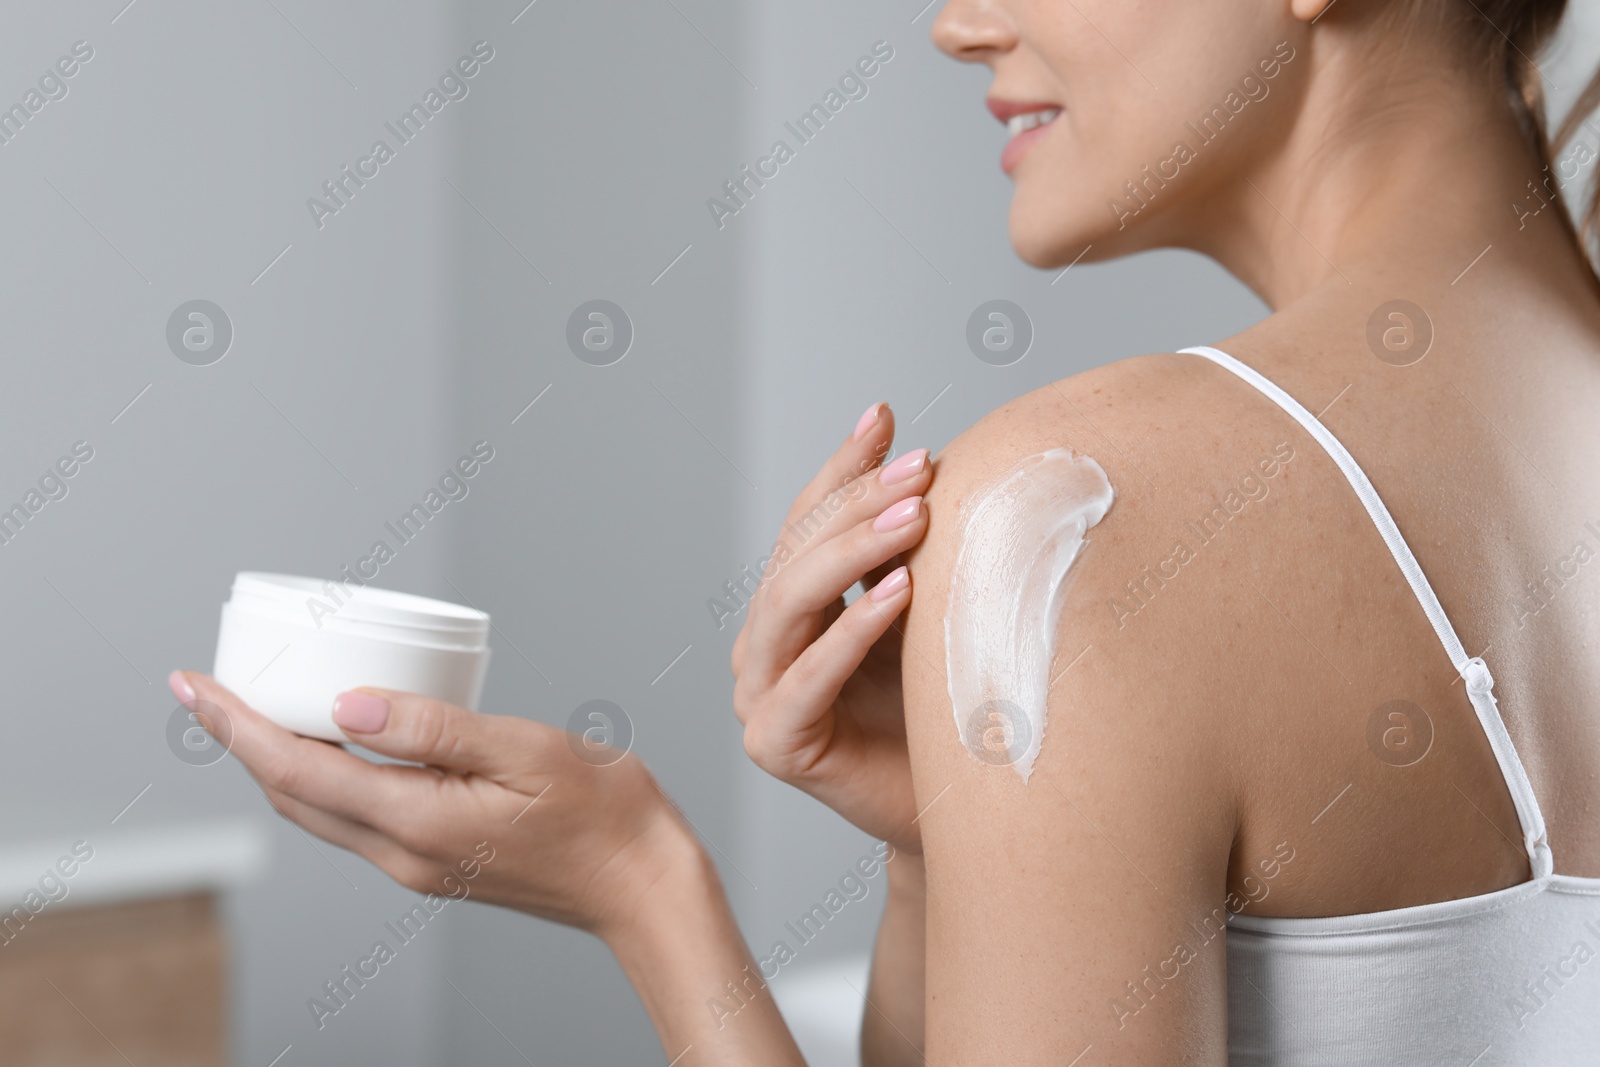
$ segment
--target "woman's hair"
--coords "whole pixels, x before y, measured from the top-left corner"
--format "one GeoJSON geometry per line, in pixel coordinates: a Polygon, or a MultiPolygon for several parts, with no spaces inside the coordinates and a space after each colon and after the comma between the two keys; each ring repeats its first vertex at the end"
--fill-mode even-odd
{"type": "Polygon", "coordinates": [[[1550,128],[1544,85],[1547,80],[1536,62],[1554,37],[1568,9],[1569,0],[1372,0],[1386,40],[1400,45],[1419,37],[1443,35],[1459,51],[1460,69],[1469,76],[1504,91],[1540,170],[1533,188],[1518,191],[1522,196],[1546,202],[1562,201],[1556,217],[1585,258],[1595,287],[1600,288],[1600,180],[1594,180],[1581,204],[1573,197],[1571,209],[1560,193],[1563,182],[1581,181],[1582,170],[1599,170],[1600,153],[1587,150],[1574,156],[1579,172],[1569,174],[1557,162],[1557,155],[1600,104],[1600,71],[1589,80],[1557,131],[1550,128]]]}
{"type": "MultiPolygon", "coordinates": [[[[1465,12],[1473,27],[1475,54],[1487,60],[1490,74],[1502,77],[1522,126],[1533,148],[1541,170],[1542,197],[1557,198],[1560,176],[1554,167],[1555,155],[1570,140],[1584,119],[1600,107],[1600,71],[1592,77],[1553,136],[1549,128],[1542,74],[1536,61],[1553,37],[1568,7],[1568,0],[1450,0],[1472,9],[1465,12]]],[[[1569,215],[1563,210],[1559,216],[1595,269],[1594,249],[1600,226],[1600,182],[1596,182],[1583,206],[1569,215]]]]}

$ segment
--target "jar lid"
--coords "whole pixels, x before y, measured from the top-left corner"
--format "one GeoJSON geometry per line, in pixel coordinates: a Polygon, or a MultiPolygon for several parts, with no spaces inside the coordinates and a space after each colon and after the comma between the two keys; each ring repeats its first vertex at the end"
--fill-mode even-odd
{"type": "Polygon", "coordinates": [[[233,607],[294,624],[438,647],[477,649],[486,646],[491,616],[479,610],[440,600],[370,586],[266,572],[238,572],[232,586],[230,603],[233,607]]]}

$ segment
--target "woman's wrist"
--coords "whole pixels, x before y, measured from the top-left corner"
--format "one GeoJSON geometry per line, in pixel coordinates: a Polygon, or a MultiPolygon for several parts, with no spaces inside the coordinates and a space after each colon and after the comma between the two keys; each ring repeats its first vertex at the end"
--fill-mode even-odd
{"type": "Polygon", "coordinates": [[[726,907],[725,893],[714,865],[703,846],[681,822],[673,820],[642,842],[624,862],[628,868],[622,878],[627,888],[617,894],[617,905],[593,929],[620,958],[647,952],[663,938],[663,932],[681,924],[683,917],[710,907],[726,907]]]}
{"type": "Polygon", "coordinates": [[[610,947],[652,1019],[669,1061],[693,1046],[696,1065],[760,1063],[803,1066],[803,1061],[773,1001],[765,981],[739,930],[715,866],[697,839],[686,828],[682,834],[668,833],[648,851],[655,869],[641,872],[640,889],[632,896],[633,906],[596,931],[610,947]]]}

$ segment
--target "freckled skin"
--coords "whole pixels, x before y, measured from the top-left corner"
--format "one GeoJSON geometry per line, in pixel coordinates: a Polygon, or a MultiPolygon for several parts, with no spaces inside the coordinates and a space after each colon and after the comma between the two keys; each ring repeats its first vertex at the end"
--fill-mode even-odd
{"type": "MultiPolygon", "coordinates": [[[[929,950],[968,962],[955,973],[928,957],[929,996],[1001,1012],[1020,982],[1078,989],[1090,972],[1099,984],[1056,1014],[1061,1026],[1025,1028],[1014,1047],[1020,1057],[1082,1032],[1130,1057],[1167,1055],[1200,1032],[1225,1033],[1222,952],[1202,949],[1137,1026],[1109,1027],[1108,993],[1168,956],[1183,930],[1145,914],[1200,914],[1231,892],[1250,914],[1305,916],[1380,910],[1491,891],[1528,878],[1514,810],[1488,747],[1442,649],[1352,490],[1314,440],[1251,388],[1195,356],[1169,354],[1124,361],[1029,394],[985,419],[937,456],[928,537],[910,561],[918,582],[905,639],[925,654],[904,658],[910,744],[920,806],[951,787],[925,818],[929,950]],[[1120,494],[1076,568],[1053,672],[1086,645],[1092,648],[1051,691],[1050,733],[1028,785],[968,757],[955,737],[943,673],[943,592],[958,543],[962,508],[1020,457],[1060,446],[1100,459],[1120,494]],[[1285,442],[1295,454],[1234,519],[1120,628],[1107,607],[1140,572],[1168,554],[1176,537],[1285,442]],[[1426,759],[1406,774],[1375,758],[1365,739],[1371,710],[1398,694],[1428,709],[1436,735],[1426,759]],[[1263,884],[1257,865],[1285,841],[1296,857],[1263,884]],[[988,918],[980,930],[965,918],[979,900],[988,918]],[[1351,786],[1325,818],[1309,822],[1348,782],[1351,786]],[[986,980],[974,987],[968,970],[975,958],[986,980]]],[[[1600,691],[1592,658],[1548,630],[1517,633],[1504,611],[1530,560],[1562,544],[1543,492],[1452,391],[1424,378],[1399,386],[1362,350],[1310,366],[1295,359],[1291,331],[1273,323],[1221,344],[1317,407],[1355,381],[1327,421],[1369,469],[1402,529],[1425,531],[1412,545],[1470,648],[1495,640],[1497,692],[1556,833],[1564,829],[1566,871],[1600,875],[1600,851],[1580,812],[1598,802],[1585,758],[1563,759],[1560,736],[1595,744],[1594,726],[1539,718],[1542,709],[1585,708],[1584,692],[1600,691]],[[1515,537],[1481,521],[1484,494],[1492,494],[1515,537]],[[1563,812],[1553,800],[1583,798],[1563,812]],[[1414,416],[1397,428],[1394,410],[1414,416]]],[[[1600,451],[1597,430],[1554,383],[1526,403],[1563,421],[1559,434],[1600,451]]],[[[1547,615],[1600,642],[1580,596],[1547,615]]],[[[1600,516],[1600,496],[1576,454],[1558,465],[1600,516]]],[[[1600,378],[1574,355],[1570,368],[1600,396],[1600,378]]],[[[1570,500],[1566,523],[1581,527],[1582,505],[1570,500]]]]}

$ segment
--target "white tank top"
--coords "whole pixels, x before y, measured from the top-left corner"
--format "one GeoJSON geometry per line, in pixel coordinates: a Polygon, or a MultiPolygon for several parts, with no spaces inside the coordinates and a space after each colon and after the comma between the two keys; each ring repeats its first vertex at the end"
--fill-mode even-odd
{"type": "Polygon", "coordinates": [[[1295,418],[1336,462],[1366,508],[1460,676],[1515,803],[1533,876],[1530,881],[1493,893],[1377,913],[1321,918],[1273,918],[1231,914],[1226,925],[1230,1067],[1346,1067],[1350,1065],[1448,1065],[1458,1067],[1572,1067],[1600,1064],[1600,879],[1555,875],[1542,813],[1497,708],[1490,671],[1482,659],[1467,654],[1409,547],[1365,474],[1341,443],[1305,408],[1258,372],[1214,347],[1181,350],[1210,359],[1249,383],[1295,418]]]}

